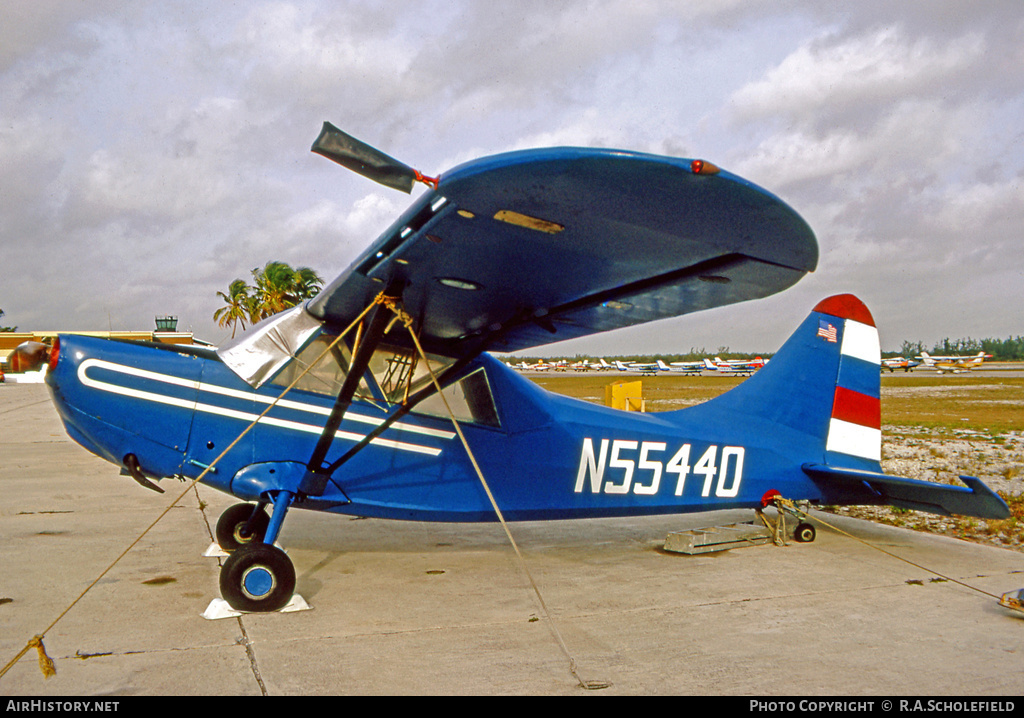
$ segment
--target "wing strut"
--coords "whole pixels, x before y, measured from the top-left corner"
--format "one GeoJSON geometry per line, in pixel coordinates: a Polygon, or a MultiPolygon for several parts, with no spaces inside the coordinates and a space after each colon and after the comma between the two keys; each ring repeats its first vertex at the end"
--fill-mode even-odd
{"type": "Polygon", "coordinates": [[[340,425],[350,405],[360,382],[368,367],[373,353],[386,333],[393,318],[391,312],[384,303],[386,298],[394,298],[393,289],[378,296],[366,329],[361,338],[357,337],[357,345],[344,382],[340,390],[330,414],[307,465],[307,476],[299,491],[315,497],[323,494],[331,472],[329,467],[324,467],[324,461],[340,425]]]}
{"type": "MultiPolygon", "coordinates": [[[[327,474],[332,474],[341,466],[347,462],[390,427],[406,415],[422,401],[437,393],[436,387],[432,383],[408,397],[402,405],[343,455],[323,471],[327,474]]],[[[445,369],[438,378],[438,382],[443,386],[449,378],[465,367],[477,355],[470,352],[445,369]]]]}

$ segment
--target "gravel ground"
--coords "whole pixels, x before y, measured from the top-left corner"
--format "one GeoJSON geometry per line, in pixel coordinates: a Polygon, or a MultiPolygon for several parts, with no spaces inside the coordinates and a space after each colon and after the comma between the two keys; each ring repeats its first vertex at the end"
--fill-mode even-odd
{"type": "Polygon", "coordinates": [[[964,474],[978,477],[1007,500],[1014,515],[1009,519],[997,521],[960,517],[947,517],[886,507],[850,507],[832,508],[832,512],[998,546],[1024,552],[1024,432],[1014,431],[996,435],[968,430],[947,431],[912,427],[884,426],[882,464],[884,472],[894,475],[955,485],[962,485],[957,476],[964,474]]]}

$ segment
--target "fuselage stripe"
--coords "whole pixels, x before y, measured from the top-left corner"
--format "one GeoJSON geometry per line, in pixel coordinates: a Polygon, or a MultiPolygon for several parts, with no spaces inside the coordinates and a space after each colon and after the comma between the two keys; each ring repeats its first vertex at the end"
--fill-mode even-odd
{"type": "MultiPolygon", "coordinates": [[[[86,359],[78,366],[78,377],[83,385],[98,390],[138,399],[249,422],[254,421],[260,416],[256,413],[235,410],[225,407],[132,388],[95,379],[88,377],[88,369],[95,367],[135,377],[222,395],[235,391],[236,397],[251,401],[255,399],[268,404],[272,402],[272,398],[241,392],[168,375],[118,364],[98,359],[86,359]]],[[[370,442],[375,445],[434,456],[440,455],[442,449],[377,437],[370,442]]],[[[258,419],[261,424],[319,435],[324,427],[305,423],[265,416],[258,419]]],[[[338,430],[335,435],[344,440],[359,441],[366,437],[357,433],[338,430]]],[[[319,407],[291,402],[285,407],[320,414],[319,407]]],[[[453,432],[436,432],[440,439],[455,437],[453,432]]],[[[370,417],[360,417],[364,423],[382,423],[370,417]]],[[[355,417],[346,414],[346,419],[355,417]]]]}

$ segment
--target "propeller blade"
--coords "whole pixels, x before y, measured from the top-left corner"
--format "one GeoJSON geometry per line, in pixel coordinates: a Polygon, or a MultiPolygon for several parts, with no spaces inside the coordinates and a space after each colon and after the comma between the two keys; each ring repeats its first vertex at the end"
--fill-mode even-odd
{"type": "Polygon", "coordinates": [[[50,349],[49,345],[40,342],[26,341],[16,347],[8,359],[8,371],[15,373],[39,370],[49,359],[50,349]]]}
{"type": "Polygon", "coordinates": [[[312,146],[311,151],[321,155],[357,173],[384,185],[410,194],[414,183],[423,177],[419,172],[340,130],[328,122],[324,122],[321,133],[312,146]]]}

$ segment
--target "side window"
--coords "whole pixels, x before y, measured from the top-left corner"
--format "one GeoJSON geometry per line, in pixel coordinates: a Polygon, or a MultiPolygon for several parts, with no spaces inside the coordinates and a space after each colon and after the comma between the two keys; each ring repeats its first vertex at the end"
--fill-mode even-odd
{"type": "MultiPolygon", "coordinates": [[[[453,363],[453,358],[428,354],[429,371],[420,358],[409,350],[383,345],[375,351],[368,368],[373,381],[363,378],[356,392],[356,398],[370,401],[402,404],[410,395],[431,382],[430,371],[436,376],[453,363]]],[[[328,350],[328,355],[317,361],[337,337],[323,334],[313,341],[278,373],[270,383],[284,387],[291,385],[308,367],[312,367],[295,385],[296,389],[329,396],[338,396],[351,362],[351,351],[344,341],[328,350]]],[[[458,421],[501,427],[485,370],[480,368],[444,389],[443,394],[458,421]]],[[[449,415],[441,397],[435,393],[417,405],[413,412],[445,418],[449,415]]]]}
{"type": "MultiPolygon", "coordinates": [[[[456,419],[461,422],[474,423],[497,428],[501,425],[487,378],[486,372],[481,368],[444,389],[443,393],[456,419]]],[[[414,410],[414,412],[447,418],[448,412],[441,397],[435,394],[421,402],[414,410]]]]}
{"type": "Polygon", "coordinates": [[[431,383],[430,372],[437,376],[455,361],[453,358],[430,354],[427,355],[428,372],[427,366],[414,350],[381,345],[374,353],[369,363],[369,368],[385,400],[392,403],[403,403],[410,394],[431,383]]]}

